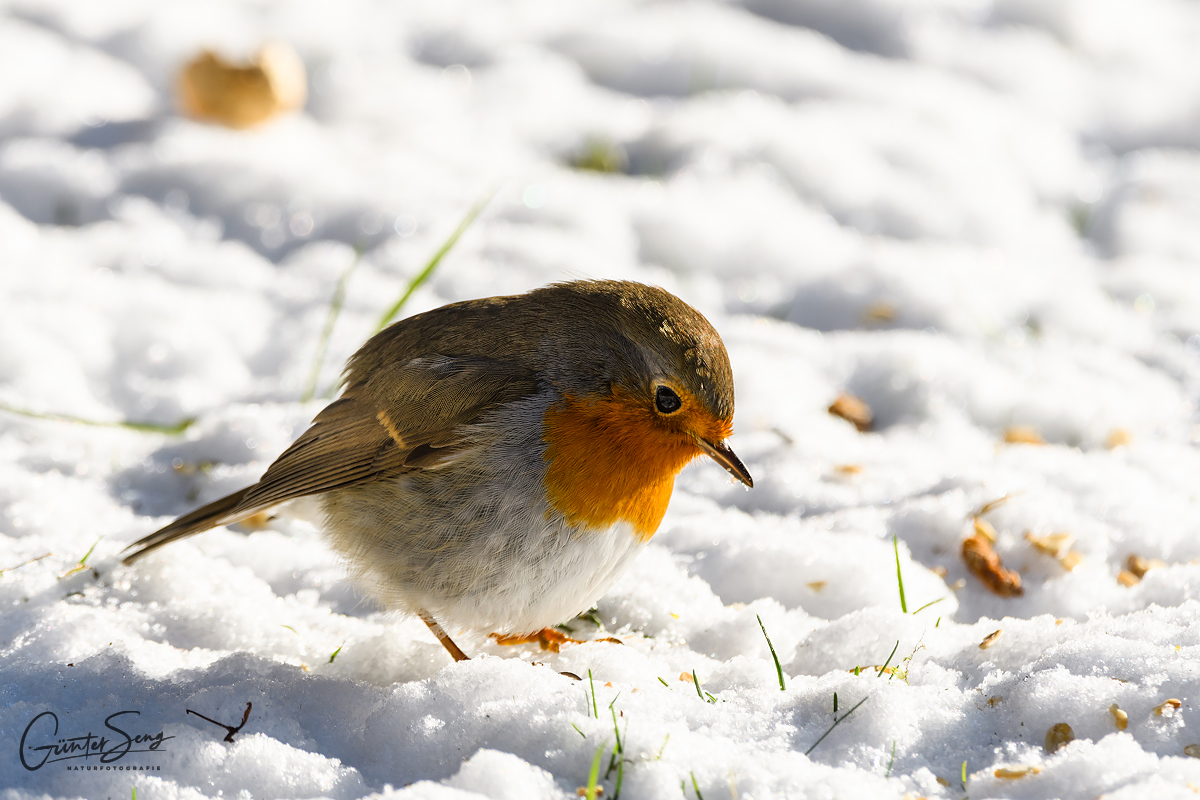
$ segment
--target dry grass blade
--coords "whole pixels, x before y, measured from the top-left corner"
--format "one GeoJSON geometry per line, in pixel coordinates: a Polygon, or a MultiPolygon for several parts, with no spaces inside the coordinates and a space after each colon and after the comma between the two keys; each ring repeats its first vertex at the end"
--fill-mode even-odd
{"type": "Polygon", "coordinates": [[[11,567],[4,568],[0,568],[0,576],[7,572],[15,570],[44,559],[54,555],[50,551],[40,556],[22,562],[11,567]]]}
{"type": "Polygon", "coordinates": [[[1007,493],[996,499],[986,503],[977,510],[972,516],[979,517],[984,515],[1007,502],[1018,493],[1007,493]]]}

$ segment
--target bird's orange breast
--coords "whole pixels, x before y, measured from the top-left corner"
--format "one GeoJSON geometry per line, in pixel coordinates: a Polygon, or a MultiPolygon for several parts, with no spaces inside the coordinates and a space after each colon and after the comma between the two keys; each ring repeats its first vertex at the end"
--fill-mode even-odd
{"type": "Polygon", "coordinates": [[[549,461],[545,482],[548,501],[553,509],[564,515],[570,523],[602,528],[621,521],[629,523],[644,542],[654,535],[666,511],[677,473],[701,451],[690,438],[661,424],[651,409],[639,403],[626,390],[614,389],[613,395],[592,400],[569,396],[546,412],[544,419],[545,458],[549,461]]]}

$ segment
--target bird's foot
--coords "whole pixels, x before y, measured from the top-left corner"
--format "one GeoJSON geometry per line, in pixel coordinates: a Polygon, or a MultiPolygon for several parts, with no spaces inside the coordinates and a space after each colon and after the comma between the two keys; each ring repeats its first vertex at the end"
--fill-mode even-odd
{"type": "MultiPolygon", "coordinates": [[[[547,628],[531,634],[517,635],[508,635],[493,633],[488,636],[501,645],[511,646],[534,643],[540,644],[541,649],[557,653],[563,644],[581,644],[587,641],[573,638],[553,628],[547,628]]],[[[625,644],[621,640],[613,637],[604,637],[593,641],[607,642],[618,644],[625,644]]]]}
{"type": "Polygon", "coordinates": [[[497,633],[491,633],[488,637],[494,639],[499,645],[511,646],[534,643],[538,643],[542,649],[558,653],[562,644],[582,644],[583,640],[574,639],[553,628],[546,628],[538,632],[524,635],[505,635],[497,633]]]}

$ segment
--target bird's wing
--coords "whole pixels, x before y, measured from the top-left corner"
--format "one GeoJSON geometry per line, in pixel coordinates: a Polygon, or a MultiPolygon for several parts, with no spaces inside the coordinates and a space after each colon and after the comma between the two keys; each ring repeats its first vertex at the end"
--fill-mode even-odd
{"type": "Polygon", "coordinates": [[[538,384],[533,372],[515,363],[482,358],[435,356],[377,367],[317,415],[309,429],[276,459],[257,483],[184,516],[128,547],[140,549],[124,559],[127,564],[161,546],[218,525],[229,524],[287,500],[390,478],[412,469],[434,469],[448,465],[472,447],[472,425],[499,406],[536,393],[538,384]]]}
{"type": "Polygon", "coordinates": [[[239,505],[244,508],[270,506],[288,499],[358,485],[393,476],[410,469],[431,469],[446,465],[471,447],[471,425],[499,406],[532,394],[538,389],[535,375],[519,365],[484,358],[436,356],[378,367],[363,383],[349,388],[344,396],[319,413],[311,427],[277,459],[239,505]]]}

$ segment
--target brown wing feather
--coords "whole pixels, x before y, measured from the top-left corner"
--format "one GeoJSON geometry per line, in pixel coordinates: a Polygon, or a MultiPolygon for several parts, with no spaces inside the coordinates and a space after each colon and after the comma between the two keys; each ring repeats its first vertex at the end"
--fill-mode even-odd
{"type": "Polygon", "coordinates": [[[338,489],[396,476],[407,469],[440,467],[469,449],[469,426],[491,409],[534,392],[537,384],[532,374],[516,366],[481,358],[418,358],[407,363],[387,365],[375,371],[362,387],[351,386],[343,397],[321,412],[308,431],[277,459],[243,500],[243,507],[272,505],[291,498],[338,489]]]}
{"type": "Polygon", "coordinates": [[[383,365],[347,389],[344,395],[319,413],[308,430],[279,456],[257,483],[181,518],[130,546],[142,548],[125,559],[127,564],[159,546],[292,499],[395,477],[406,470],[441,468],[471,449],[470,426],[495,407],[535,393],[538,385],[533,373],[515,364],[474,357],[458,358],[439,356],[383,365]]]}
{"type": "Polygon", "coordinates": [[[242,503],[243,507],[272,505],[294,498],[339,488],[345,488],[398,473],[403,470],[404,454],[360,397],[344,396],[318,414],[310,428],[271,465],[256,485],[251,487],[242,503]]]}

